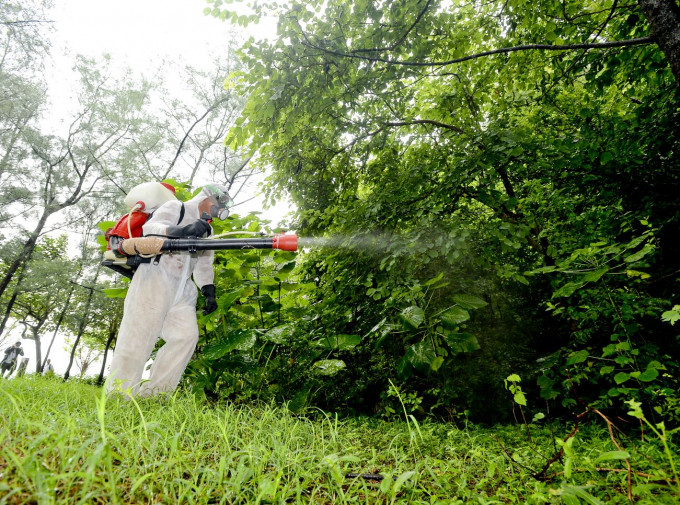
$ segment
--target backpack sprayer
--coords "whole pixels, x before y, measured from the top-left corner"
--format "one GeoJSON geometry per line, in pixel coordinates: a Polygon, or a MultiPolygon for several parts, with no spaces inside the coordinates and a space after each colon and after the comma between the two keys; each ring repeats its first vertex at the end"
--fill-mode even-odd
{"type": "MultiPolygon", "coordinates": [[[[151,182],[142,184],[132,189],[124,201],[131,211],[121,218],[114,227],[106,231],[107,248],[102,264],[121,274],[131,278],[138,266],[143,263],[158,262],[162,254],[177,252],[186,252],[193,253],[206,250],[236,250],[273,249],[285,251],[297,251],[298,241],[295,234],[279,234],[269,238],[263,234],[256,238],[240,238],[218,239],[191,237],[181,238],[173,238],[162,236],[153,236],[141,237],[142,226],[154,210],[166,202],[175,199],[174,188],[168,184],[151,182]]],[[[207,220],[209,216],[201,217],[207,220]]]]}

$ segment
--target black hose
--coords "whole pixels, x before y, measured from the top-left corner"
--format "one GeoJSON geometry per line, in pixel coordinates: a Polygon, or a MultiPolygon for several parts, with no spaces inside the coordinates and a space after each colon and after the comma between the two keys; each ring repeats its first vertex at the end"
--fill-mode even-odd
{"type": "Polygon", "coordinates": [[[373,480],[380,481],[384,479],[385,478],[383,475],[379,474],[364,473],[360,474],[354,473],[349,473],[345,475],[345,478],[350,479],[361,478],[367,480],[373,480]]]}
{"type": "Polygon", "coordinates": [[[188,251],[192,252],[206,250],[231,250],[254,249],[273,249],[273,241],[270,236],[269,238],[211,239],[206,240],[194,238],[172,239],[166,239],[162,247],[162,251],[171,252],[184,251],[188,251]]]}

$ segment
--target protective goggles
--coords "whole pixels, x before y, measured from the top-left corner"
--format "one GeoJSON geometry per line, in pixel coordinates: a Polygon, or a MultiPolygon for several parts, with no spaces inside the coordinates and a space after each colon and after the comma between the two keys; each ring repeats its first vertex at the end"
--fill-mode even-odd
{"type": "Polygon", "coordinates": [[[226,188],[214,185],[205,185],[204,189],[208,195],[208,196],[214,203],[219,204],[226,207],[233,206],[233,201],[227,192],[226,188]]]}

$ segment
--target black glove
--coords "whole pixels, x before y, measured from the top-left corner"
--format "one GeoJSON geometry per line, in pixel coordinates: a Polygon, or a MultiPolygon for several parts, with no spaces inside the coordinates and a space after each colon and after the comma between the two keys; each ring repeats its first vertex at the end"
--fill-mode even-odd
{"type": "Polygon", "coordinates": [[[168,226],[168,236],[179,237],[201,237],[205,234],[210,234],[211,230],[210,224],[207,222],[199,219],[187,225],[179,226],[168,226]]]}
{"type": "Polygon", "coordinates": [[[214,284],[205,285],[201,288],[201,292],[205,298],[205,304],[203,310],[203,314],[206,315],[211,313],[215,311],[218,307],[216,300],[215,292],[215,288],[214,284]]]}

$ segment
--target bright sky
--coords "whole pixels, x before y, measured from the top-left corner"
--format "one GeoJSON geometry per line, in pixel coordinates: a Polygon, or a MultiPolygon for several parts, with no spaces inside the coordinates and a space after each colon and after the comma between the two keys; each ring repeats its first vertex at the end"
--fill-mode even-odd
{"type": "Polygon", "coordinates": [[[114,2],[99,0],[55,0],[55,23],[58,33],[57,48],[60,40],[71,52],[95,56],[107,52],[136,69],[143,69],[161,57],[176,58],[180,57],[195,64],[206,61],[210,51],[220,47],[233,29],[229,24],[204,15],[202,11],[208,4],[202,0],[118,0],[114,2]]]}
{"type": "MultiPolygon", "coordinates": [[[[106,53],[111,54],[113,62],[139,72],[154,67],[162,58],[172,62],[185,62],[197,66],[209,63],[212,55],[224,46],[234,28],[230,24],[203,14],[203,10],[208,4],[203,0],[119,0],[113,1],[93,0],[56,0],[52,18],[56,32],[53,37],[54,77],[48,77],[55,95],[67,96],[75,55],[80,54],[97,58],[106,53]]],[[[56,372],[62,374],[67,366],[69,357],[64,340],[59,338],[50,353],[56,372]]],[[[276,19],[263,19],[259,24],[248,27],[248,35],[263,37],[273,35],[276,30],[276,19]]],[[[31,341],[23,340],[24,356],[29,358],[28,372],[33,373],[35,369],[35,349],[31,341]]],[[[278,217],[289,211],[285,203],[264,213],[264,217],[276,222],[278,217]]],[[[0,350],[16,341],[22,333],[17,328],[0,341],[0,350]]],[[[261,209],[261,203],[258,198],[237,209],[239,213],[261,209]]],[[[101,365],[97,363],[88,371],[88,375],[96,375],[101,365]]],[[[47,336],[43,338],[43,355],[50,340],[47,336]]],[[[80,371],[74,367],[70,375],[77,375],[80,371]]],[[[234,9],[237,4],[230,4],[234,9]]]]}
{"type": "MultiPolygon", "coordinates": [[[[69,92],[75,78],[72,69],[76,54],[98,58],[105,54],[110,54],[114,65],[131,68],[135,72],[143,73],[155,68],[164,60],[171,65],[185,63],[198,67],[211,65],[215,54],[219,53],[239,30],[246,36],[260,38],[273,37],[276,32],[276,17],[264,18],[258,23],[242,28],[203,14],[203,9],[210,5],[204,0],[118,0],[114,2],[99,0],[55,0],[53,15],[55,32],[52,52],[55,62],[54,74],[50,79],[51,94],[56,98],[52,118],[71,119],[67,111],[69,92]]],[[[261,210],[262,205],[258,197],[238,207],[237,212],[242,213],[254,210],[261,210]]],[[[266,213],[265,217],[274,221],[289,209],[285,204],[266,213]]],[[[239,1],[225,6],[235,10],[244,8],[239,1]]],[[[238,204],[249,199],[250,195],[244,194],[236,198],[238,204]]],[[[172,78],[173,72],[170,66],[167,78],[172,78]]]]}

